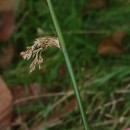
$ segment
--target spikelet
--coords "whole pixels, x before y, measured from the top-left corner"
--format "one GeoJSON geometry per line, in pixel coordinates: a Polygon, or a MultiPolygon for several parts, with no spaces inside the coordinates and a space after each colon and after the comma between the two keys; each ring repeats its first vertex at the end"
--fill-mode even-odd
{"type": "Polygon", "coordinates": [[[42,51],[48,48],[49,47],[55,46],[56,47],[60,49],[60,46],[58,38],[52,37],[41,37],[39,38],[38,38],[35,40],[33,45],[28,47],[27,47],[25,52],[22,52],[20,53],[22,57],[26,60],[28,60],[32,58],[33,58],[33,60],[30,66],[30,73],[35,70],[36,65],[38,65],[40,70],[41,66],[41,63],[43,63],[43,59],[41,55],[42,51]]]}

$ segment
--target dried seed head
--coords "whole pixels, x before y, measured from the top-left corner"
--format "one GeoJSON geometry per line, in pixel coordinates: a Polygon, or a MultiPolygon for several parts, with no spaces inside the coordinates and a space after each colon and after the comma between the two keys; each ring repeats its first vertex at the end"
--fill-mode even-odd
{"type": "Polygon", "coordinates": [[[28,49],[24,52],[21,52],[20,54],[25,60],[29,60],[30,58],[34,58],[34,59],[30,66],[30,73],[35,70],[36,65],[38,65],[40,70],[41,66],[42,61],[43,63],[43,59],[41,55],[41,54],[43,50],[48,48],[49,47],[55,46],[56,47],[60,49],[60,46],[58,38],[52,37],[40,37],[42,38],[38,38],[33,42],[35,43],[31,46],[29,46],[25,49],[28,49]]]}
{"type": "Polygon", "coordinates": [[[37,46],[40,46],[46,49],[47,48],[53,46],[54,46],[60,49],[60,46],[58,38],[52,37],[40,37],[42,38],[37,38],[35,42],[33,43],[37,46]]]}

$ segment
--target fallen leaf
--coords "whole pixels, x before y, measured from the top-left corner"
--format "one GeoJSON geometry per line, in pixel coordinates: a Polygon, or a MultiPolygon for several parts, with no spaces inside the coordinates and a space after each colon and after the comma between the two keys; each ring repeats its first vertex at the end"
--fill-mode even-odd
{"type": "Polygon", "coordinates": [[[15,4],[15,0],[0,0],[0,11],[2,11],[13,10],[15,4]]]}
{"type": "Polygon", "coordinates": [[[124,50],[124,48],[122,44],[124,37],[125,39],[126,33],[123,31],[118,31],[114,33],[111,37],[103,39],[100,43],[98,49],[99,54],[106,55],[121,54],[124,50]]]}
{"type": "Polygon", "coordinates": [[[123,40],[126,36],[126,32],[125,32],[121,30],[118,31],[114,32],[116,33],[113,33],[112,37],[113,41],[114,41],[119,44],[121,44],[123,40]]]}
{"type": "Polygon", "coordinates": [[[11,36],[14,30],[14,16],[13,11],[3,11],[5,12],[0,12],[0,41],[4,41],[9,39],[11,36]]]}
{"type": "Polygon", "coordinates": [[[107,39],[102,40],[100,43],[98,50],[99,54],[106,55],[119,54],[121,54],[123,51],[124,50],[122,45],[119,44],[114,41],[110,38],[105,38],[107,39]]]}
{"type": "Polygon", "coordinates": [[[1,76],[0,78],[0,129],[2,130],[9,126],[10,126],[12,117],[12,96],[9,89],[7,87],[5,83],[2,78],[1,76]]]}
{"type": "Polygon", "coordinates": [[[0,67],[4,69],[7,69],[8,67],[11,63],[14,57],[15,49],[14,51],[14,46],[12,44],[8,44],[7,46],[2,49],[2,53],[0,57],[0,67]]]}

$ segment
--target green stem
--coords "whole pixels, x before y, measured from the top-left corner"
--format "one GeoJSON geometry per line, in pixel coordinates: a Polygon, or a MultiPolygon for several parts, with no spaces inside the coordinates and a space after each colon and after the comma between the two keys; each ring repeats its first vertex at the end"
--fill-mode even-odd
{"type": "Polygon", "coordinates": [[[53,6],[51,2],[51,0],[47,0],[48,5],[52,19],[57,33],[60,41],[60,45],[63,52],[64,57],[66,62],[67,67],[72,81],[73,87],[77,100],[78,104],[81,114],[85,129],[85,130],[89,130],[89,128],[85,113],[84,108],[83,110],[83,105],[79,91],[75,78],[72,67],[70,61],[65,45],[65,42],[61,32],[61,30],[58,23],[56,16],[54,12],[53,6]]]}

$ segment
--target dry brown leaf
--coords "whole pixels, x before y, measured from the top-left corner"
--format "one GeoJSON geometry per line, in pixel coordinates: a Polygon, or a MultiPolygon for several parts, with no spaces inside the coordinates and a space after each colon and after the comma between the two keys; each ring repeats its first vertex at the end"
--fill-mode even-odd
{"type": "Polygon", "coordinates": [[[12,44],[8,44],[4,49],[3,47],[2,53],[0,57],[0,67],[4,69],[7,69],[8,67],[11,63],[14,57],[15,50],[14,49],[13,45],[12,44]]]}
{"type": "Polygon", "coordinates": [[[91,0],[91,2],[86,4],[85,6],[85,10],[99,9],[107,7],[106,6],[106,0],[91,0]]]}
{"type": "Polygon", "coordinates": [[[2,78],[0,76],[0,130],[5,130],[5,128],[9,126],[11,124],[12,112],[12,96],[9,89],[7,87],[2,78]]]}
{"type": "Polygon", "coordinates": [[[123,51],[124,50],[122,45],[119,44],[115,42],[111,39],[107,38],[107,39],[102,40],[99,46],[98,50],[99,54],[106,55],[117,54],[121,54],[123,51]]]}
{"type": "Polygon", "coordinates": [[[15,4],[15,0],[0,0],[0,11],[2,11],[13,10],[15,4]]]}
{"type": "Polygon", "coordinates": [[[118,31],[114,32],[116,33],[113,33],[112,37],[113,41],[115,41],[117,43],[121,44],[123,40],[126,36],[126,32],[125,32],[121,30],[118,31]]]}
{"type": "Polygon", "coordinates": [[[123,31],[118,31],[116,32],[110,37],[102,40],[99,45],[98,50],[99,54],[106,55],[121,54],[124,50],[124,46],[123,48],[122,42],[126,35],[127,34],[123,31]]]}
{"type": "Polygon", "coordinates": [[[7,11],[3,12],[0,12],[0,41],[4,41],[9,39],[11,36],[13,32],[14,28],[14,18],[13,11],[7,11]]]}

